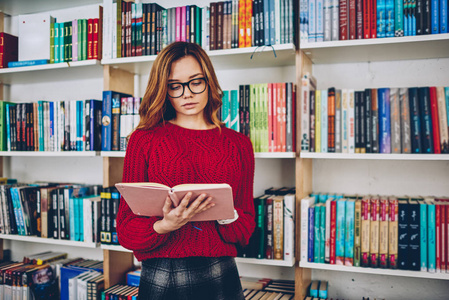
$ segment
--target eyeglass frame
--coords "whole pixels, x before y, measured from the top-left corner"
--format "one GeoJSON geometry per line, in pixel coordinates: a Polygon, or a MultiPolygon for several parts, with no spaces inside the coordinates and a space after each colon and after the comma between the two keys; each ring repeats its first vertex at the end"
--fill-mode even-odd
{"type": "Polygon", "coordinates": [[[183,96],[185,92],[185,87],[187,86],[189,90],[192,94],[200,94],[204,92],[206,90],[208,83],[205,77],[200,77],[198,78],[194,78],[187,82],[179,82],[169,83],[168,86],[172,85],[173,84],[178,84],[182,85],[183,89],[182,93],[180,96],[174,97],[170,95],[168,91],[167,92],[168,96],[175,99],[179,98],[183,96]],[[193,92],[189,86],[191,82],[196,80],[200,80],[200,79],[204,80],[205,84],[205,86],[204,90],[198,93],[193,92]]]}

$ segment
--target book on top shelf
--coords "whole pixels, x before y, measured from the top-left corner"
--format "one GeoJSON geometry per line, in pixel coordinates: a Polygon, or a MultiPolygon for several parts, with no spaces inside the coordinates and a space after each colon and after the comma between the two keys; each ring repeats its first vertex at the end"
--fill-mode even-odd
{"type": "Polygon", "coordinates": [[[171,187],[162,184],[141,182],[143,183],[118,183],[115,185],[133,212],[138,215],[147,216],[163,216],[162,209],[165,203],[166,198],[170,197],[174,207],[178,206],[183,198],[189,191],[193,193],[190,201],[192,201],[201,194],[206,194],[212,198],[212,203],[216,204],[214,207],[193,217],[190,221],[204,221],[226,219],[234,219],[234,211],[232,189],[228,184],[183,184],[171,187]]]}

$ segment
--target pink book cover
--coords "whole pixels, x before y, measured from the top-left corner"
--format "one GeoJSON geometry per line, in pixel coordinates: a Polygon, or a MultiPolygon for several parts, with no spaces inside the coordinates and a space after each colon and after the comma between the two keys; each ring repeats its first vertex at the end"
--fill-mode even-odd
{"type": "Polygon", "coordinates": [[[186,41],[186,6],[182,6],[181,9],[181,41],[186,41]]]}
{"type": "Polygon", "coordinates": [[[175,36],[176,41],[181,41],[181,7],[176,7],[176,38],[175,36]]]}
{"type": "Polygon", "coordinates": [[[227,184],[183,184],[171,187],[156,183],[118,183],[115,185],[135,215],[143,216],[163,216],[163,208],[167,195],[171,198],[174,207],[177,207],[187,192],[192,192],[191,202],[200,195],[204,193],[212,197],[212,202],[215,206],[193,217],[190,221],[204,221],[234,219],[234,212],[232,188],[227,184]]]}
{"type": "Polygon", "coordinates": [[[269,152],[274,152],[274,148],[273,131],[273,85],[272,83],[268,83],[267,89],[268,99],[268,123],[269,143],[269,152]]]}
{"type": "Polygon", "coordinates": [[[78,61],[78,20],[76,19],[72,21],[72,60],[73,62],[78,61]]]}

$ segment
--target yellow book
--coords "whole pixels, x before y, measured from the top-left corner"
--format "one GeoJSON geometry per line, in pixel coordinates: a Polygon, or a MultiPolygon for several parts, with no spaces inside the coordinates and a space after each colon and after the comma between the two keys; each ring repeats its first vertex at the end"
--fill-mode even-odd
{"type": "Polygon", "coordinates": [[[389,202],[387,197],[381,197],[380,202],[379,220],[380,224],[379,235],[379,263],[381,268],[388,268],[388,259],[389,237],[389,202]]]}
{"type": "Polygon", "coordinates": [[[315,94],[315,144],[315,151],[317,152],[321,152],[321,91],[316,89],[315,94]]]}
{"type": "Polygon", "coordinates": [[[249,106],[250,120],[249,119],[250,126],[250,139],[252,143],[254,150],[254,152],[258,152],[257,149],[256,145],[256,141],[255,137],[256,137],[255,131],[256,133],[255,126],[255,115],[256,117],[255,110],[255,85],[251,83],[250,88],[250,97],[249,101],[250,107],[249,106]]]}
{"type": "Polygon", "coordinates": [[[379,220],[380,202],[378,197],[373,197],[371,200],[371,206],[370,239],[370,267],[378,267],[379,257],[379,220]]]}
{"type": "Polygon", "coordinates": [[[275,260],[283,260],[284,248],[283,250],[284,242],[284,227],[283,223],[284,215],[284,196],[276,196],[273,200],[273,235],[274,257],[275,260]]]}

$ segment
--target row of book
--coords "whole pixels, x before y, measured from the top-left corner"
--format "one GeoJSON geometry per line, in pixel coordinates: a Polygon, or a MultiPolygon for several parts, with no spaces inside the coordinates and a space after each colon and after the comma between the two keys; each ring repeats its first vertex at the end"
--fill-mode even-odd
{"type": "Polygon", "coordinates": [[[0,102],[0,122],[2,126],[0,133],[0,151],[97,151],[126,150],[127,141],[126,137],[130,134],[140,121],[139,111],[141,98],[109,91],[103,91],[103,101],[91,99],[87,100],[55,101],[39,101],[31,103],[24,103],[0,102]]]}
{"type": "Polygon", "coordinates": [[[54,300],[61,299],[68,300],[69,298],[69,286],[77,285],[77,295],[71,299],[89,299],[86,297],[94,295],[99,299],[104,288],[103,265],[102,261],[93,260],[78,258],[67,258],[67,253],[59,252],[45,251],[45,252],[29,255],[23,258],[22,262],[12,261],[5,261],[0,263],[0,277],[2,280],[0,287],[0,297],[3,299],[43,299],[54,300]],[[74,277],[87,271],[92,272],[100,276],[92,277],[90,281],[85,280],[73,281],[74,277]]]}
{"type": "Polygon", "coordinates": [[[278,189],[272,188],[265,190],[265,194],[254,199],[256,227],[248,245],[239,251],[238,256],[243,257],[263,259],[270,259],[291,261],[294,257],[295,245],[295,188],[283,188],[278,189]]]}
{"type": "Polygon", "coordinates": [[[102,186],[59,183],[37,183],[33,184],[0,184],[0,233],[5,234],[15,234],[25,236],[31,236],[89,242],[99,242],[99,223],[101,216],[99,191],[102,186]]]}
{"type": "Polygon", "coordinates": [[[445,273],[449,271],[449,242],[447,228],[449,221],[449,199],[429,197],[423,198],[372,196],[360,196],[317,194],[313,194],[301,201],[301,261],[361,267],[387,268],[419,271],[435,273],[445,273]]]}
{"type": "Polygon", "coordinates": [[[222,100],[223,104],[220,110],[219,114],[226,127],[231,128],[244,134],[250,138],[255,152],[294,152],[296,149],[296,124],[295,120],[296,112],[296,85],[290,82],[285,83],[271,83],[244,85],[240,85],[238,90],[224,91],[222,100]]]}
{"type": "Polygon", "coordinates": [[[119,0],[115,3],[108,1],[104,1],[104,58],[114,58],[147,55],[156,55],[167,45],[175,41],[193,42],[199,44],[206,50],[212,50],[292,43],[295,31],[294,20],[294,11],[295,1],[289,0],[268,0],[264,1],[238,0],[215,2],[211,2],[209,6],[201,7],[194,5],[189,5],[169,8],[167,9],[155,3],[137,3],[119,0]]]}
{"type": "Polygon", "coordinates": [[[306,296],[305,300],[322,299],[327,299],[328,297],[328,291],[329,285],[328,281],[313,280],[310,285],[308,296],[306,296]]]}
{"type": "Polygon", "coordinates": [[[242,286],[245,299],[256,300],[283,300],[294,299],[295,285],[294,280],[278,280],[267,278],[257,279],[259,278],[245,277],[240,276],[240,281],[242,286]]]}
{"type": "Polygon", "coordinates": [[[337,0],[300,0],[300,41],[314,42],[378,38],[409,36],[444,33],[448,33],[448,4],[446,0],[434,0],[402,1],[388,0],[384,1],[366,0],[351,0],[347,1],[337,0]]]}
{"type": "Polygon", "coordinates": [[[326,90],[314,90],[313,81],[306,77],[302,79],[301,116],[301,151],[306,152],[376,153],[449,153],[449,87],[391,88],[367,89],[360,91],[355,91],[351,89],[341,89],[330,88],[326,90]]]}

